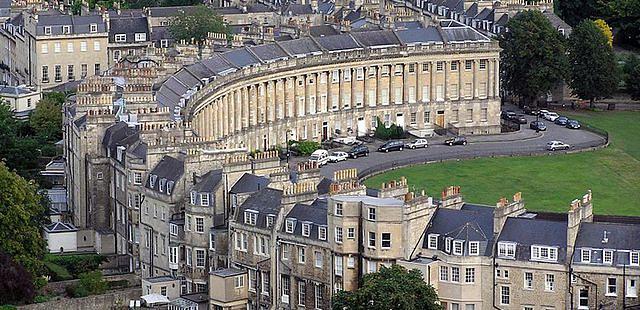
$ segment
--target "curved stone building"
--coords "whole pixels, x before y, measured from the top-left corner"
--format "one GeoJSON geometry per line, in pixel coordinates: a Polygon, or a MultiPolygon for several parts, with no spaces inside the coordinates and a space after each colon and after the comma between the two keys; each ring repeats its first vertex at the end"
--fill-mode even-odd
{"type": "Polygon", "coordinates": [[[342,135],[364,135],[375,127],[377,117],[387,125],[394,123],[417,135],[426,135],[439,128],[446,128],[459,134],[483,134],[496,133],[500,131],[499,64],[499,45],[471,28],[463,25],[445,27],[435,26],[419,29],[358,32],[314,38],[310,37],[229,51],[184,68],[172,76],[161,86],[156,98],[161,106],[173,108],[176,118],[185,117],[198,136],[227,143],[240,143],[251,149],[266,149],[276,145],[283,145],[287,139],[319,141],[342,135]]]}

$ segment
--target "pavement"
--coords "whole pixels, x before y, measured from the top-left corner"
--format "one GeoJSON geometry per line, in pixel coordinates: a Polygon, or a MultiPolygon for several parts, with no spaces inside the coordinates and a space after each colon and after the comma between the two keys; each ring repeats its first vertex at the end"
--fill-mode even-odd
{"type": "MultiPolygon", "coordinates": [[[[375,141],[371,143],[366,143],[370,151],[369,156],[356,159],[351,159],[338,163],[330,163],[321,168],[322,175],[331,179],[334,171],[351,168],[356,168],[361,178],[377,172],[414,164],[436,162],[455,159],[469,159],[485,157],[522,156],[545,154],[561,154],[567,152],[563,151],[550,152],[546,150],[546,143],[553,140],[559,140],[572,146],[571,151],[590,148],[600,146],[606,143],[605,138],[592,132],[582,129],[578,130],[570,129],[543,120],[547,126],[547,131],[537,133],[529,128],[529,124],[522,124],[520,131],[501,134],[477,136],[467,136],[468,142],[467,146],[449,146],[442,143],[446,137],[439,136],[428,138],[429,146],[424,149],[396,151],[397,152],[381,153],[376,151],[382,141],[375,141]]],[[[291,159],[290,167],[294,167],[297,162],[306,161],[307,157],[296,157],[291,159]]],[[[351,147],[346,146],[330,151],[347,150],[351,147]]],[[[534,120],[535,116],[527,116],[529,123],[534,120]]]]}

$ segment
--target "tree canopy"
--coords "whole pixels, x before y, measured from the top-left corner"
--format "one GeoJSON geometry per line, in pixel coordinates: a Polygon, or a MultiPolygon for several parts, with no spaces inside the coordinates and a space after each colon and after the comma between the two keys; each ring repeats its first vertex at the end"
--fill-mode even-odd
{"type": "Polygon", "coordinates": [[[602,15],[602,7],[599,0],[558,0],[557,3],[559,15],[565,22],[572,26],[575,26],[585,19],[599,17],[602,15]]]}
{"type": "Polygon", "coordinates": [[[630,95],[633,100],[640,100],[640,59],[637,55],[630,54],[627,59],[625,65],[624,69],[625,77],[625,82],[627,91],[630,95]]]}
{"type": "Polygon", "coordinates": [[[21,265],[17,263],[8,255],[0,250],[0,305],[5,304],[15,304],[31,302],[37,293],[32,279],[32,275],[21,265]]]}
{"type": "Polygon", "coordinates": [[[42,226],[47,223],[46,211],[47,202],[43,196],[38,193],[38,189],[35,183],[28,181],[8,169],[4,163],[0,162],[0,228],[0,251],[12,256],[14,260],[25,268],[31,274],[35,277],[44,273],[42,259],[46,251],[46,243],[41,234],[42,226]]]}
{"type": "Polygon", "coordinates": [[[527,10],[519,13],[506,24],[509,31],[502,32],[499,36],[500,45],[503,50],[501,54],[501,63],[503,83],[503,87],[512,94],[518,97],[526,103],[530,104],[542,95],[547,93],[562,82],[567,76],[568,64],[564,37],[555,29],[541,12],[533,10],[527,10]]]}
{"type": "Polygon", "coordinates": [[[616,36],[622,43],[631,44],[636,46],[640,46],[640,1],[636,0],[613,0],[604,2],[603,17],[607,20],[610,25],[619,30],[616,36]]]}
{"type": "Polygon", "coordinates": [[[613,44],[613,35],[611,27],[602,19],[598,19],[594,21],[594,22],[603,33],[607,39],[608,42],[611,47],[613,44]]]}
{"type": "Polygon", "coordinates": [[[29,119],[30,125],[41,140],[48,141],[57,141],[62,138],[62,105],[64,98],[60,101],[56,94],[52,96],[46,96],[38,102],[35,110],[31,115],[29,119]]]}
{"type": "Polygon", "coordinates": [[[207,38],[209,33],[220,33],[229,34],[229,31],[227,27],[220,16],[215,13],[212,9],[203,5],[199,5],[194,11],[186,12],[182,12],[173,18],[169,26],[169,30],[176,40],[181,40],[192,41],[197,44],[201,50],[207,38]]]}
{"type": "Polygon", "coordinates": [[[379,272],[367,274],[363,277],[363,286],[356,291],[350,292],[343,291],[334,296],[331,307],[335,310],[341,310],[345,309],[354,310],[387,310],[391,309],[398,310],[440,310],[444,308],[438,303],[438,297],[433,287],[425,283],[421,273],[416,270],[407,271],[404,267],[398,265],[394,265],[388,268],[383,266],[379,272]]]}
{"type": "Polygon", "coordinates": [[[573,94],[584,100],[588,100],[593,104],[594,100],[608,97],[617,89],[618,83],[618,77],[617,66],[615,56],[606,36],[594,21],[588,20],[584,20],[579,25],[574,28],[570,38],[568,46],[570,65],[571,66],[569,83],[572,90],[573,94]]]}

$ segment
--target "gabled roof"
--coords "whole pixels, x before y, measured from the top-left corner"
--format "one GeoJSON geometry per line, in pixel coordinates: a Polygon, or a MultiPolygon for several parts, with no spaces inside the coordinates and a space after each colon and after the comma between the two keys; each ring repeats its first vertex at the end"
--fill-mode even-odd
{"type": "Polygon", "coordinates": [[[126,34],[126,43],[135,43],[135,34],[140,33],[145,34],[145,40],[139,42],[147,42],[151,39],[149,33],[147,18],[145,17],[118,17],[110,20],[109,33],[109,42],[115,42],[115,34],[126,34]]]}
{"type": "Polygon", "coordinates": [[[169,186],[168,182],[173,182],[173,186],[170,188],[173,195],[173,190],[182,176],[184,172],[184,161],[175,158],[167,155],[165,155],[155,167],[149,172],[149,176],[145,185],[146,188],[159,192],[166,194],[166,188],[160,189],[160,180],[165,179],[167,183],[166,186],[169,186]],[[151,186],[151,180],[152,176],[157,176],[153,186],[151,186]]]}
{"type": "Polygon", "coordinates": [[[234,194],[244,193],[248,193],[255,192],[266,187],[271,181],[267,178],[248,173],[244,173],[241,177],[232,187],[230,190],[230,193],[236,193],[234,194]]]}
{"type": "Polygon", "coordinates": [[[54,222],[44,227],[44,230],[49,233],[56,233],[73,232],[78,230],[74,225],[70,223],[54,222]]]}
{"type": "Polygon", "coordinates": [[[474,2],[467,10],[465,13],[466,16],[469,17],[473,18],[474,17],[478,14],[478,6],[476,2],[474,2]]]}
{"type": "MultiPolygon", "coordinates": [[[[441,241],[437,243],[440,251],[445,249],[443,240],[447,237],[453,238],[455,240],[464,240],[466,245],[469,241],[478,241],[480,245],[480,255],[490,256],[493,248],[493,227],[494,223],[493,216],[494,207],[466,204],[464,204],[461,209],[438,208],[436,212],[432,218],[426,231],[426,235],[433,234],[438,234],[441,241]]],[[[429,239],[425,236],[422,247],[427,249],[429,239]]]]}
{"type": "Polygon", "coordinates": [[[508,217],[498,238],[498,242],[512,242],[517,244],[516,255],[517,260],[529,261],[531,258],[531,245],[558,247],[558,263],[564,262],[566,258],[567,236],[567,221],[555,221],[542,219],[518,217],[508,217]]]}
{"type": "Polygon", "coordinates": [[[222,179],[222,169],[215,169],[217,170],[212,170],[203,175],[193,188],[192,190],[200,193],[205,192],[209,193],[213,192],[218,185],[222,179]]]}
{"type": "Polygon", "coordinates": [[[269,188],[264,188],[252,194],[238,207],[238,211],[236,215],[236,221],[243,222],[244,212],[248,210],[257,211],[258,213],[255,226],[263,229],[267,229],[267,225],[266,219],[268,215],[277,216],[280,211],[283,192],[280,190],[269,188]]]}
{"type": "Polygon", "coordinates": [[[118,122],[111,126],[106,129],[103,137],[102,144],[104,148],[110,150],[111,154],[115,158],[118,145],[127,147],[139,141],[139,131],[135,128],[128,126],[126,122],[118,122]]]}
{"type": "MultiPolygon", "coordinates": [[[[286,233],[286,223],[280,230],[285,233],[284,238],[289,234],[298,236],[299,237],[309,238],[315,240],[319,240],[319,226],[326,227],[327,225],[327,199],[317,199],[311,204],[296,204],[285,217],[285,219],[296,219],[296,224],[293,233],[286,233]],[[310,224],[310,233],[308,237],[302,235],[302,223],[306,223],[310,224]]],[[[328,238],[328,231],[325,237],[328,238]]]]}

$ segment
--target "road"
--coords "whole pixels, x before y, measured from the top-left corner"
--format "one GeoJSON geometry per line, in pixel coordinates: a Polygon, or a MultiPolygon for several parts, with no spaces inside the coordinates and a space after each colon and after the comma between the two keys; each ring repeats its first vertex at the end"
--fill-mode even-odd
{"type": "MultiPolygon", "coordinates": [[[[357,168],[360,177],[382,170],[414,164],[454,159],[465,159],[498,156],[518,156],[549,153],[545,147],[548,141],[559,140],[571,145],[573,151],[602,145],[606,142],[604,138],[587,130],[573,130],[545,121],[547,125],[547,131],[538,133],[530,129],[528,124],[521,126],[521,130],[517,132],[504,134],[483,136],[467,136],[469,143],[465,146],[448,146],[442,144],[444,137],[437,137],[429,138],[429,146],[425,149],[399,151],[387,153],[381,153],[376,151],[381,142],[367,143],[371,155],[355,159],[351,159],[338,163],[331,163],[321,168],[322,175],[329,178],[333,178],[333,172],[340,169],[357,168]]],[[[292,160],[292,167],[298,162],[306,160],[306,158],[300,157],[292,160]]],[[[527,116],[529,122],[536,119],[532,116],[527,116]]],[[[331,150],[348,150],[349,146],[344,148],[331,150]]],[[[562,150],[554,153],[564,153],[562,150]]]]}

